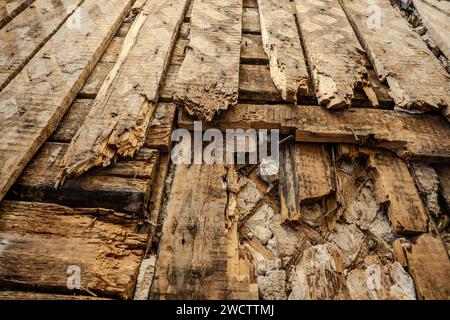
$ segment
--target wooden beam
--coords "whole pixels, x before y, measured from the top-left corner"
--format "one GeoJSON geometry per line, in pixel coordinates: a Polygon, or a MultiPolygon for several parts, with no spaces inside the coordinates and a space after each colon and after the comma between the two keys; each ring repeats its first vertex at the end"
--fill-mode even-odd
{"type": "Polygon", "coordinates": [[[308,92],[308,86],[309,78],[295,20],[289,0],[258,0],[258,5],[260,18],[262,38],[264,50],[269,58],[271,78],[284,100],[289,101],[297,102],[297,93],[304,95],[308,92]]]}
{"type": "Polygon", "coordinates": [[[82,0],[70,0],[66,2],[57,4],[50,0],[36,0],[33,5],[28,7],[4,28],[0,30],[0,38],[3,42],[2,49],[0,53],[0,83],[0,91],[11,81],[34,55],[59,28],[64,22],[78,7],[82,0]]]}
{"type": "Polygon", "coordinates": [[[0,29],[2,28],[19,14],[31,4],[34,0],[1,0],[0,3],[0,29]]]}
{"type": "Polygon", "coordinates": [[[78,93],[79,98],[91,99],[95,99],[109,74],[113,70],[115,63],[99,61],[96,65],[78,93]]]}
{"type": "Polygon", "coordinates": [[[433,110],[441,110],[446,117],[450,120],[450,83],[448,75],[442,66],[417,33],[412,30],[405,19],[401,15],[398,9],[394,9],[390,2],[382,0],[367,0],[357,1],[341,0],[344,9],[363,47],[367,53],[378,76],[382,81],[386,80],[390,87],[390,93],[399,109],[423,112],[433,110]],[[367,8],[377,8],[372,12],[367,8]],[[379,22],[376,17],[381,18],[379,22]]]}
{"type": "Polygon", "coordinates": [[[216,114],[237,104],[238,96],[239,72],[242,14],[242,1],[234,0],[221,1],[217,0],[195,1],[194,5],[191,24],[190,42],[187,53],[178,73],[175,88],[174,101],[188,113],[196,118],[210,122],[216,114]]]}
{"type": "Polygon", "coordinates": [[[80,6],[80,19],[86,23],[81,23],[80,28],[73,28],[71,22],[66,21],[63,25],[33,58],[28,63],[24,69],[6,86],[0,94],[0,201],[36,151],[52,133],[74,99],[77,93],[115,33],[131,5],[132,0],[126,1],[112,0],[101,4],[93,0],[87,0],[80,6]]]}
{"type": "Polygon", "coordinates": [[[153,0],[146,3],[139,14],[125,40],[118,60],[101,89],[88,116],[72,141],[61,163],[59,183],[63,183],[65,178],[69,176],[77,176],[93,167],[101,167],[108,166],[118,157],[133,157],[144,144],[147,131],[159,97],[159,90],[162,83],[182,20],[188,4],[188,0],[171,0],[170,3],[153,0]]]}
{"type": "MultiPolygon", "coordinates": [[[[208,126],[204,125],[204,129],[211,127],[223,130],[235,128],[279,129],[282,134],[295,134],[295,140],[299,142],[328,143],[347,143],[365,145],[385,148],[393,151],[402,158],[406,159],[425,160],[432,162],[448,162],[450,158],[450,129],[446,120],[441,115],[412,115],[388,110],[352,108],[340,111],[330,111],[318,106],[261,105],[239,104],[238,106],[222,115],[208,126]]],[[[193,121],[185,113],[179,113],[178,127],[193,129],[193,121]]]]}
{"type": "Polygon", "coordinates": [[[301,215],[300,202],[300,192],[299,177],[294,148],[294,143],[286,143],[280,146],[280,175],[279,188],[281,208],[280,212],[283,221],[289,223],[296,224],[300,222],[301,215]]]}
{"type": "Polygon", "coordinates": [[[22,202],[2,201],[0,205],[0,217],[2,222],[0,226],[0,257],[2,261],[0,265],[0,285],[4,288],[31,289],[36,287],[49,293],[64,293],[69,294],[75,292],[67,287],[70,282],[70,278],[78,269],[80,277],[80,290],[85,294],[92,292],[100,296],[128,299],[132,296],[140,262],[146,242],[145,236],[137,235],[134,231],[136,221],[122,218],[113,214],[97,215],[95,210],[74,209],[57,205],[31,202],[22,202]]]}
{"type": "Polygon", "coordinates": [[[368,73],[366,67],[368,61],[339,3],[333,0],[327,0],[319,2],[295,0],[295,4],[297,19],[305,49],[305,54],[307,58],[318,102],[330,109],[349,108],[354,97],[354,92],[357,87],[370,86],[367,77],[368,73]]]}

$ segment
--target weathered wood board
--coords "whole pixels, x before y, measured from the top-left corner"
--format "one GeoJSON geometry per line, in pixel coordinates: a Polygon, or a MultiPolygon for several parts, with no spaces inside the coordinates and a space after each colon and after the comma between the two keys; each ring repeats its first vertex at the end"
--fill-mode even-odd
{"type": "Polygon", "coordinates": [[[43,143],[52,133],[72,102],[82,85],[105,49],[127,13],[132,1],[124,1],[114,0],[100,3],[93,0],[86,0],[80,7],[80,19],[84,22],[79,29],[73,27],[68,20],[60,28],[28,63],[24,69],[6,86],[0,94],[0,200],[6,192],[34,154],[43,143]]]}
{"type": "Polygon", "coordinates": [[[448,210],[450,210],[450,166],[448,165],[438,165],[434,167],[439,178],[440,186],[440,192],[448,210]]]}
{"type": "Polygon", "coordinates": [[[300,195],[299,174],[296,160],[295,149],[295,143],[286,143],[280,146],[280,153],[279,190],[281,207],[280,212],[283,221],[294,224],[299,223],[301,218],[300,199],[300,195]]]}
{"type": "Polygon", "coordinates": [[[240,52],[242,13],[242,1],[236,0],[206,0],[194,2],[191,24],[190,41],[187,53],[178,73],[175,88],[174,101],[192,116],[210,122],[216,114],[237,104],[238,96],[240,52]]]}
{"type": "Polygon", "coordinates": [[[78,207],[101,207],[134,214],[142,215],[146,207],[158,169],[159,155],[156,150],[143,149],[135,159],[117,162],[115,166],[96,171],[77,178],[69,179],[63,187],[55,189],[58,173],[58,164],[67,149],[67,143],[45,143],[17,180],[10,190],[8,197],[21,200],[51,202],[78,207]]]}
{"type": "Polygon", "coordinates": [[[145,237],[135,234],[134,229],[136,221],[119,217],[112,213],[97,216],[95,210],[74,209],[53,204],[29,202],[2,201],[0,205],[0,272],[0,285],[4,288],[30,289],[36,286],[50,293],[71,293],[67,286],[75,283],[76,270],[80,271],[80,291],[91,291],[98,295],[126,299],[130,298],[133,292],[140,261],[146,244],[145,237]]]}
{"type": "Polygon", "coordinates": [[[245,7],[243,8],[242,27],[242,32],[248,34],[261,34],[261,27],[259,19],[259,12],[257,8],[252,8],[245,7]]]}
{"type": "Polygon", "coordinates": [[[100,61],[95,67],[87,79],[78,93],[78,97],[81,98],[91,99],[95,99],[99,92],[102,86],[109,74],[113,70],[115,63],[108,62],[104,62],[100,61]]]}
{"type": "MultiPolygon", "coordinates": [[[[208,126],[204,125],[204,129],[211,127],[222,130],[235,128],[278,129],[284,134],[295,134],[295,140],[299,142],[328,143],[350,143],[385,148],[395,152],[404,159],[426,160],[432,162],[447,162],[450,158],[450,129],[446,120],[441,115],[411,115],[389,110],[352,108],[340,111],[332,111],[316,106],[305,106],[240,104],[235,108],[225,113],[208,126]]],[[[181,111],[178,116],[178,127],[193,129],[193,120],[181,111]]]]}
{"type": "Polygon", "coordinates": [[[173,0],[169,3],[154,0],[146,3],[139,14],[126,38],[117,62],[101,89],[85,121],[73,139],[61,163],[60,182],[63,183],[66,177],[77,176],[93,167],[102,167],[110,165],[117,157],[133,157],[145,143],[145,137],[159,97],[159,90],[162,83],[182,20],[188,4],[188,0],[173,0]]]}
{"type": "Polygon", "coordinates": [[[241,44],[241,63],[248,64],[260,64],[265,65],[269,63],[268,57],[264,50],[262,43],[262,35],[243,34],[241,44]]]}
{"type": "MultiPolygon", "coordinates": [[[[71,14],[75,11],[82,0],[67,0],[57,3],[50,0],[37,0],[32,5],[27,8],[5,27],[0,30],[0,38],[3,44],[0,54],[0,92],[11,80],[26,64],[33,56],[58,29],[71,14]]],[[[77,22],[73,21],[74,26],[77,22]]]]}
{"type": "Polygon", "coordinates": [[[260,20],[263,45],[265,51],[269,59],[271,78],[284,100],[289,101],[297,102],[297,93],[303,94],[307,93],[309,77],[295,20],[289,0],[258,0],[258,5],[260,20]]]}
{"type": "Polygon", "coordinates": [[[1,0],[0,3],[0,29],[2,28],[22,11],[35,0],[1,0]]]}
{"type": "Polygon", "coordinates": [[[376,198],[378,203],[386,207],[388,216],[394,230],[398,233],[408,234],[415,233],[415,234],[427,232],[427,226],[428,218],[426,210],[412,177],[405,162],[401,159],[392,154],[386,153],[371,152],[369,156],[369,164],[372,170],[375,181],[376,193],[376,198]]]}
{"type": "Polygon", "coordinates": [[[174,128],[176,115],[176,108],[175,104],[171,103],[158,103],[155,113],[149,127],[144,146],[148,148],[157,149],[165,152],[169,152],[171,148],[172,144],[171,138],[172,132],[174,128]]]}
{"type": "Polygon", "coordinates": [[[340,0],[351,23],[377,74],[382,81],[386,80],[390,88],[390,93],[399,109],[410,111],[417,111],[421,112],[433,110],[441,110],[446,117],[450,120],[450,81],[445,70],[417,33],[412,30],[405,19],[401,16],[400,12],[392,7],[389,1],[379,0],[364,0],[358,1],[340,0]]]}
{"type": "Polygon", "coordinates": [[[318,102],[330,109],[336,109],[349,107],[354,96],[355,88],[359,87],[368,86],[368,73],[366,67],[368,61],[348,20],[338,1],[333,0],[315,1],[306,1],[296,0],[295,4],[298,23],[305,48],[305,54],[307,58],[318,102]]]}
{"type": "Polygon", "coordinates": [[[108,298],[101,298],[90,295],[78,295],[60,294],[42,293],[27,291],[0,291],[0,300],[108,300],[108,298]]]}

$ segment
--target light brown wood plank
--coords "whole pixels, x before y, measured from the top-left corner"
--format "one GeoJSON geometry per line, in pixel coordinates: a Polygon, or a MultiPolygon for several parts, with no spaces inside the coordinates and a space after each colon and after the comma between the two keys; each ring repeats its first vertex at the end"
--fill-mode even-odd
{"type": "Polygon", "coordinates": [[[399,109],[418,111],[441,110],[446,117],[450,120],[450,82],[445,70],[417,33],[413,31],[397,9],[394,9],[388,1],[378,0],[370,0],[354,1],[342,0],[343,7],[363,47],[366,51],[378,76],[382,80],[386,80],[390,88],[390,93],[399,109]],[[370,14],[367,9],[370,5],[379,7],[382,24],[378,27],[367,22],[370,14]]]}
{"type": "Polygon", "coordinates": [[[299,223],[301,216],[300,201],[300,195],[299,174],[296,159],[294,143],[286,143],[280,147],[280,173],[279,190],[281,207],[280,209],[281,217],[284,222],[295,224],[299,223]]]}
{"type": "Polygon", "coordinates": [[[256,8],[258,7],[257,0],[243,0],[243,7],[246,8],[256,8]]]}
{"type": "Polygon", "coordinates": [[[102,167],[110,165],[117,157],[133,157],[144,144],[147,131],[159,97],[159,89],[167,69],[170,57],[188,2],[187,0],[171,0],[170,3],[153,0],[146,3],[135,20],[132,27],[125,40],[118,60],[101,89],[85,121],[72,141],[61,163],[60,182],[63,183],[66,177],[77,176],[93,167],[102,167]]]}
{"type": "Polygon", "coordinates": [[[366,65],[367,60],[358,40],[339,3],[335,0],[313,1],[304,1],[296,0],[295,5],[298,23],[305,48],[305,54],[307,58],[318,102],[330,109],[337,109],[349,107],[354,97],[355,87],[368,86],[366,65]]]}
{"type": "Polygon", "coordinates": [[[80,284],[83,291],[89,290],[100,296],[108,296],[126,299],[130,298],[134,289],[134,284],[145,245],[145,236],[139,236],[133,231],[136,221],[124,219],[110,214],[96,217],[82,209],[73,209],[53,204],[3,201],[0,206],[0,260],[0,282],[2,286],[29,289],[36,286],[48,292],[63,293],[72,293],[66,286],[69,281],[68,266],[78,266],[80,271],[80,284]]]}
{"type": "Polygon", "coordinates": [[[284,100],[289,101],[297,102],[297,94],[307,94],[309,78],[305,62],[298,32],[290,1],[288,0],[258,0],[258,4],[262,35],[263,47],[269,59],[270,71],[272,80],[284,100]]]}
{"type": "Polygon", "coordinates": [[[242,9],[242,1],[232,0],[221,1],[217,0],[194,1],[193,12],[191,22],[190,41],[187,53],[178,73],[176,82],[174,99],[176,103],[192,116],[210,122],[216,114],[237,104],[238,96],[240,52],[242,9]]]}
{"type": "Polygon", "coordinates": [[[0,3],[0,29],[2,28],[9,22],[13,19],[32,3],[35,0],[1,0],[0,3]]]}
{"type": "Polygon", "coordinates": [[[0,300],[107,300],[107,298],[101,298],[93,296],[85,295],[71,295],[43,293],[22,291],[0,291],[0,300]]]}
{"type": "Polygon", "coordinates": [[[172,144],[171,137],[173,129],[175,124],[176,108],[175,104],[169,103],[158,103],[156,110],[149,128],[144,146],[148,148],[156,149],[161,150],[165,152],[169,152],[171,148],[172,144]]]}
{"type": "Polygon", "coordinates": [[[55,129],[58,123],[62,118],[84,82],[110,41],[126,14],[131,5],[131,1],[112,0],[101,4],[93,0],[86,0],[80,8],[81,19],[87,23],[82,23],[80,29],[74,28],[67,21],[29,62],[25,68],[6,86],[0,94],[0,151],[0,200],[2,198],[36,151],[55,129]]]}
{"type": "Polygon", "coordinates": [[[70,15],[75,11],[82,0],[69,0],[59,3],[49,0],[37,0],[20,14],[4,28],[0,30],[0,38],[4,44],[0,53],[0,91],[14,78],[32,57],[59,28],[70,15]]]}
{"type": "Polygon", "coordinates": [[[244,7],[243,9],[242,26],[242,31],[243,33],[252,34],[261,34],[261,27],[259,17],[259,13],[257,8],[248,8],[244,7]]]}
{"type": "Polygon", "coordinates": [[[87,79],[83,86],[78,93],[78,97],[82,98],[91,99],[95,99],[100,90],[108,75],[114,67],[114,63],[107,62],[103,62],[99,61],[96,65],[92,72],[87,79]]]}
{"type": "Polygon", "coordinates": [[[241,63],[248,64],[263,64],[265,65],[269,63],[268,58],[264,50],[262,42],[262,36],[260,35],[243,34],[241,44],[241,63]]]}

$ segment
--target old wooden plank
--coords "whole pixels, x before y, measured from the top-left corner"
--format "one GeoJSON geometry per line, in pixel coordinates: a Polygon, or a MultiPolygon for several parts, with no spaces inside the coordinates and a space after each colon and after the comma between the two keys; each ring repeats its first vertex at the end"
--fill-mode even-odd
{"type": "Polygon", "coordinates": [[[366,65],[367,61],[358,40],[339,3],[333,0],[317,1],[303,1],[297,0],[295,3],[297,18],[300,29],[311,74],[318,102],[330,109],[336,109],[349,107],[354,96],[355,87],[368,86],[366,65]]]}
{"type": "Polygon", "coordinates": [[[1,0],[0,3],[0,29],[2,28],[19,14],[31,4],[34,0],[1,0]]]}
{"type": "Polygon", "coordinates": [[[52,0],[37,0],[20,14],[4,28],[0,30],[0,38],[3,44],[0,54],[0,91],[11,81],[34,55],[59,28],[70,15],[75,11],[82,0],[69,0],[55,4],[52,0]]]}
{"type": "Polygon", "coordinates": [[[79,98],[91,99],[95,99],[100,90],[108,75],[114,67],[115,63],[105,62],[98,62],[93,70],[80,90],[78,94],[79,98]]]}
{"type": "Polygon", "coordinates": [[[417,33],[412,30],[405,19],[401,16],[399,11],[393,8],[389,2],[381,0],[373,0],[354,1],[342,0],[343,7],[363,47],[366,51],[379,78],[388,82],[391,94],[398,108],[407,110],[420,111],[441,110],[446,117],[450,120],[450,82],[447,74],[442,66],[417,33]],[[371,6],[376,6],[376,13],[366,9],[371,6]],[[368,23],[368,19],[372,19],[372,23],[368,23]],[[377,17],[383,20],[378,21],[377,17]]]}
{"type": "Polygon", "coordinates": [[[239,86],[239,98],[242,100],[275,101],[283,101],[280,94],[271,79],[269,67],[265,65],[240,65],[239,86]]]}
{"type": "Polygon", "coordinates": [[[55,189],[58,173],[58,164],[67,149],[68,144],[60,143],[45,143],[12,187],[8,197],[21,200],[50,202],[79,207],[101,207],[140,215],[144,213],[157,172],[159,158],[158,151],[145,149],[133,160],[117,162],[115,166],[96,171],[77,178],[69,179],[63,187],[55,189]]]}
{"type": "Polygon", "coordinates": [[[427,228],[428,216],[424,205],[416,188],[412,177],[405,162],[394,155],[387,153],[371,152],[369,156],[369,163],[375,180],[376,194],[376,198],[378,203],[387,209],[387,214],[394,230],[398,233],[418,233],[427,232],[427,228]]]}
{"type": "Polygon", "coordinates": [[[66,286],[77,269],[80,273],[80,291],[90,291],[100,296],[108,296],[127,299],[132,295],[140,261],[145,247],[145,236],[139,236],[134,231],[136,221],[116,217],[111,214],[94,216],[95,212],[86,212],[82,209],[74,209],[53,204],[3,201],[0,206],[0,261],[0,282],[3,288],[11,287],[19,289],[30,289],[36,286],[50,293],[72,293],[66,286]]]}
{"type": "Polygon", "coordinates": [[[77,176],[93,167],[98,166],[102,167],[107,166],[118,157],[130,157],[136,154],[144,144],[147,131],[159,97],[159,90],[168,65],[169,60],[188,1],[184,0],[173,0],[169,3],[153,0],[147,2],[141,10],[125,40],[118,61],[102,86],[88,116],[72,141],[61,163],[60,183],[68,176],[77,176]]]}
{"type": "Polygon", "coordinates": [[[284,100],[289,101],[297,102],[297,93],[304,94],[308,91],[309,77],[305,62],[298,32],[290,1],[288,0],[258,0],[258,5],[260,18],[263,47],[269,59],[271,78],[284,100]]]}
{"type": "Polygon", "coordinates": [[[148,148],[156,149],[161,150],[165,152],[169,152],[171,148],[172,143],[171,138],[172,133],[175,124],[176,108],[175,104],[169,103],[159,103],[157,107],[149,128],[146,138],[144,146],[148,148]]]}
{"type": "Polygon", "coordinates": [[[241,44],[241,63],[248,64],[263,64],[265,65],[269,63],[269,61],[262,44],[262,35],[243,34],[241,44]]]}
{"type": "Polygon", "coordinates": [[[261,27],[259,17],[259,13],[257,8],[249,8],[245,7],[243,8],[242,27],[242,31],[243,33],[252,34],[261,34],[261,27]]]}
{"type": "Polygon", "coordinates": [[[429,234],[424,234],[412,239],[410,249],[404,249],[408,264],[408,270],[414,281],[417,294],[419,299],[436,300],[446,300],[450,299],[450,283],[448,280],[450,277],[450,261],[445,247],[440,239],[429,234]]]}
{"type": "Polygon", "coordinates": [[[279,190],[281,207],[280,213],[284,222],[292,223],[294,224],[299,222],[301,217],[300,202],[300,194],[299,175],[294,148],[294,143],[286,143],[280,146],[280,173],[279,190]]]}
{"type": "Polygon", "coordinates": [[[113,63],[117,62],[120,53],[124,42],[124,37],[121,37],[115,36],[111,41],[107,48],[101,57],[99,62],[106,63],[113,63]]]}
{"type": "Polygon", "coordinates": [[[424,25],[432,38],[444,55],[448,58],[450,58],[450,30],[449,26],[450,24],[449,20],[450,18],[450,8],[448,13],[446,13],[437,9],[430,2],[422,0],[414,0],[413,3],[419,14],[424,25]]]}
{"type": "Polygon", "coordinates": [[[242,1],[234,0],[221,1],[217,0],[194,1],[193,14],[191,24],[190,42],[187,53],[178,73],[175,88],[174,101],[192,116],[210,122],[216,114],[237,104],[238,96],[240,51],[242,8],[242,1]]]}
{"type": "Polygon", "coordinates": [[[299,183],[299,187],[300,201],[303,202],[322,199],[334,191],[334,187],[332,181],[332,169],[330,163],[331,161],[329,153],[325,145],[306,143],[296,143],[294,146],[294,157],[299,183]]]}
{"type": "MultiPolygon", "coordinates": [[[[450,129],[446,120],[441,115],[411,115],[390,110],[352,108],[347,110],[337,111],[330,111],[317,106],[305,106],[240,104],[235,108],[225,113],[208,126],[204,125],[204,128],[213,127],[222,130],[235,128],[278,129],[284,134],[291,134],[295,132],[297,142],[332,143],[350,143],[385,148],[395,152],[404,159],[426,160],[432,162],[447,162],[450,158],[450,129]]],[[[179,112],[178,126],[189,129],[193,129],[193,121],[186,114],[179,112]]]]}
{"type": "Polygon", "coordinates": [[[63,25],[33,58],[29,62],[26,66],[3,90],[0,95],[0,200],[6,192],[34,154],[42,144],[51,134],[65,113],[97,61],[121,23],[131,5],[131,1],[122,1],[116,0],[99,3],[93,0],[87,0],[80,6],[80,19],[85,22],[78,28],[73,28],[70,21],[66,21],[63,25]]]}
{"type": "Polygon", "coordinates": [[[439,178],[440,186],[440,192],[443,198],[448,209],[450,210],[450,166],[448,165],[438,165],[434,167],[439,178]]]}
{"type": "Polygon", "coordinates": [[[243,0],[243,7],[246,8],[256,8],[258,7],[257,0],[243,0]]]}
{"type": "Polygon", "coordinates": [[[90,295],[79,295],[61,294],[43,293],[27,291],[0,291],[0,300],[108,300],[107,298],[103,298],[97,297],[90,295]]]}

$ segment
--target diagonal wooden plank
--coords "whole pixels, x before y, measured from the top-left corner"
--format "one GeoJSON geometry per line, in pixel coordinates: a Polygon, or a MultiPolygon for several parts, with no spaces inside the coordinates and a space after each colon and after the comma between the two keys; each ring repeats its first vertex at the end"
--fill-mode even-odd
{"type": "Polygon", "coordinates": [[[368,72],[366,68],[367,60],[355,34],[342,9],[338,2],[334,0],[312,1],[295,0],[295,5],[298,22],[305,49],[305,54],[307,58],[318,102],[330,109],[335,109],[349,107],[354,96],[354,92],[357,87],[368,87],[368,72]]]}
{"type": "Polygon", "coordinates": [[[288,0],[258,0],[258,4],[261,27],[261,31],[264,50],[269,58],[271,77],[275,85],[280,92],[283,99],[289,101],[297,102],[297,93],[304,95],[308,92],[308,83],[309,79],[298,32],[290,1],[288,0]]]}
{"type": "Polygon", "coordinates": [[[358,1],[340,0],[349,20],[368,55],[378,76],[382,81],[386,80],[390,87],[390,93],[394,100],[398,109],[402,110],[423,112],[433,110],[441,110],[446,117],[450,120],[450,84],[449,77],[445,70],[417,33],[413,31],[397,9],[393,8],[389,1],[379,0],[364,0],[358,1]],[[370,18],[372,22],[368,23],[370,18]]]}
{"type": "Polygon", "coordinates": [[[188,4],[188,0],[171,0],[170,3],[153,0],[146,3],[136,19],[124,42],[118,61],[103,84],[91,110],[85,121],[72,141],[61,163],[61,183],[68,176],[77,176],[95,166],[107,166],[119,156],[130,157],[137,153],[144,143],[147,130],[158,100],[160,87],[165,74],[183,16],[188,4]]]}
{"type": "MultiPolygon", "coordinates": [[[[37,0],[34,4],[28,7],[4,28],[0,30],[0,38],[4,42],[0,56],[0,92],[9,82],[25,65],[33,56],[58,29],[64,22],[77,8],[84,0],[68,0],[57,2],[50,0],[37,0]]],[[[76,19],[77,13],[75,13],[73,20],[74,25],[76,19]]]]}
{"type": "Polygon", "coordinates": [[[174,98],[176,103],[183,107],[186,112],[195,117],[210,122],[217,113],[237,104],[238,94],[241,31],[242,11],[242,1],[236,0],[205,0],[203,1],[195,1],[191,21],[191,37],[188,51],[179,71],[176,82],[174,98]]]}
{"type": "Polygon", "coordinates": [[[6,192],[34,154],[43,143],[52,133],[75,97],[78,91],[98,60],[129,10],[132,1],[115,0],[111,1],[102,1],[86,0],[80,8],[80,21],[79,28],[67,21],[32,59],[26,66],[3,90],[0,95],[0,200],[6,192]]]}
{"type": "Polygon", "coordinates": [[[34,0],[0,0],[0,28],[2,28],[9,22],[17,16],[22,11],[30,5],[34,0]]]}

